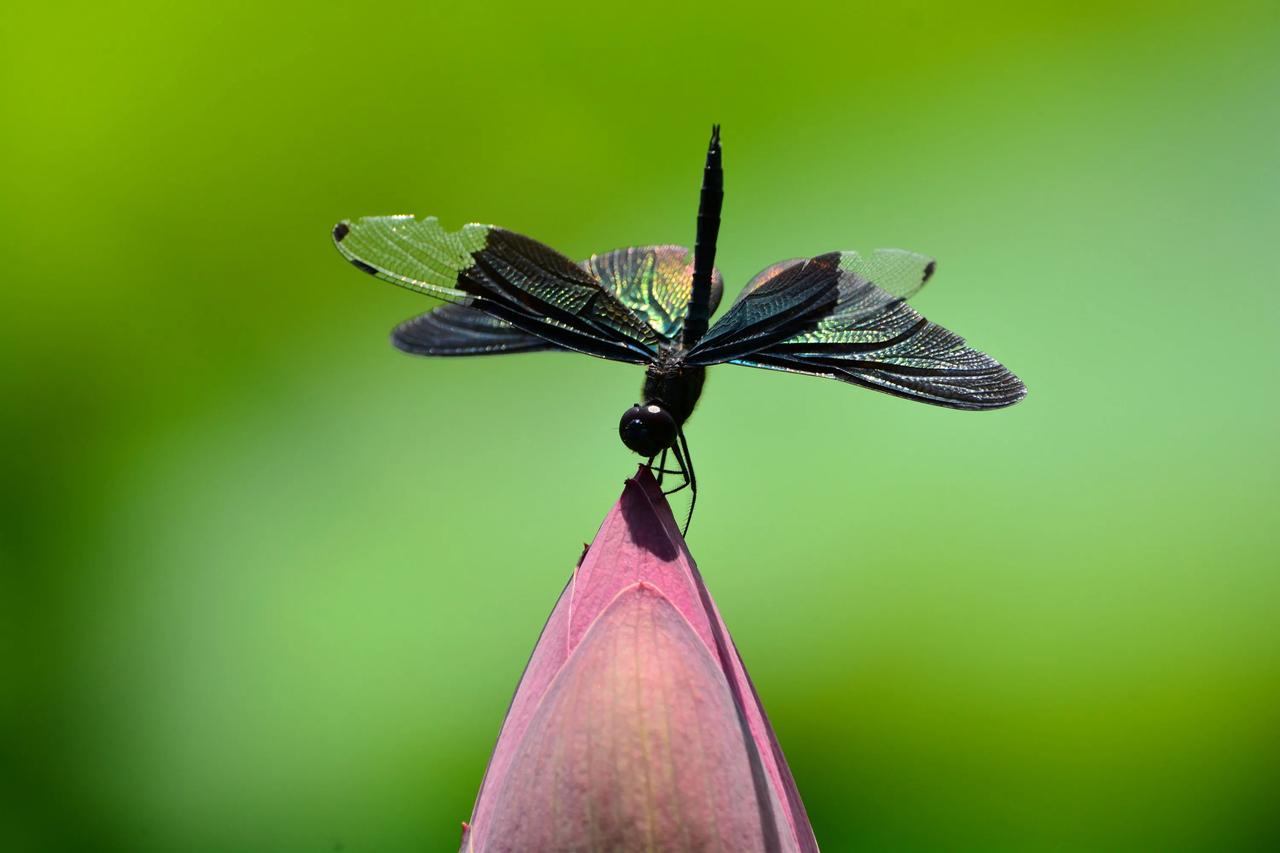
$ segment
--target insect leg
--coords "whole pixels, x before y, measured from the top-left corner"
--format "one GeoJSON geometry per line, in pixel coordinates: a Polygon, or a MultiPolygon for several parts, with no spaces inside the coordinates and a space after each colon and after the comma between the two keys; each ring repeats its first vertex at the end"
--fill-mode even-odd
{"type": "Polygon", "coordinates": [[[654,461],[659,458],[657,454],[653,456],[648,457],[644,465],[652,472],[658,475],[658,482],[661,486],[663,474],[684,474],[683,468],[670,469],[666,468],[666,457],[668,450],[662,451],[662,457],[657,466],[655,466],[654,461]]]}
{"type": "Polygon", "coordinates": [[[671,495],[688,487],[689,483],[686,464],[683,456],[678,445],[673,445],[671,449],[678,465],[678,469],[669,473],[681,475],[683,481],[681,485],[663,492],[664,495],[671,495]]]}
{"type": "Polygon", "coordinates": [[[697,491],[696,477],[688,444],[682,428],[678,428],[679,445],[683,452],[683,460],[682,464],[686,470],[688,483],[691,490],[691,497],[690,504],[684,527],[683,534],[687,535],[696,503],[697,491]]]}

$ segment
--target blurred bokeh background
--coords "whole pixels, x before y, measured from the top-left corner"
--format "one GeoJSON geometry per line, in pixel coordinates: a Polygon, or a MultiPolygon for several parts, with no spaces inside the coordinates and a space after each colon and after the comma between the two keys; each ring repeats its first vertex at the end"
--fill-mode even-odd
{"type": "Polygon", "coordinates": [[[690,242],[708,124],[723,122],[728,187],[719,261],[731,294],[773,260],[836,249],[902,246],[939,257],[939,274],[914,304],[1013,367],[1031,388],[1020,407],[984,415],[939,410],[822,380],[737,368],[714,369],[690,431],[703,488],[690,544],[754,675],[827,851],[1207,851],[1280,849],[1280,531],[1276,434],[1280,303],[1280,14],[1275,3],[823,4],[646,5],[221,3],[208,7],[131,3],[13,7],[0,33],[0,218],[5,244],[0,311],[0,666],[0,848],[17,851],[393,851],[453,849],[523,663],[567,574],[635,464],[614,432],[641,381],[639,369],[561,354],[431,362],[392,351],[386,333],[428,303],[352,271],[329,244],[338,218],[400,211],[500,223],[580,257],[627,244],[690,242]]]}

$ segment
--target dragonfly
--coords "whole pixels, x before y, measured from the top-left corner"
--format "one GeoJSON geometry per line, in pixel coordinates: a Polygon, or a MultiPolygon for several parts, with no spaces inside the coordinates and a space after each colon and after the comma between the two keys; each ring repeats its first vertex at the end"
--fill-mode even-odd
{"type": "Polygon", "coordinates": [[[492,355],[564,349],[646,368],[640,400],[625,410],[618,425],[621,442],[661,477],[681,478],[667,494],[690,488],[690,504],[684,527],[686,534],[697,498],[697,481],[684,428],[701,395],[707,367],[725,363],[828,378],[911,400],[959,410],[989,410],[1011,406],[1027,395],[1023,381],[992,357],[968,346],[962,337],[920,316],[907,302],[935,275],[935,260],[906,250],[838,251],[774,263],[752,278],[717,322],[709,323],[723,296],[724,282],[714,263],[724,195],[722,146],[719,125],[714,125],[707,149],[692,252],[675,244],[632,247],[594,255],[580,263],[531,238],[491,225],[467,224],[455,231],[445,230],[436,217],[374,216],[338,222],[331,234],[340,254],[364,273],[441,301],[435,308],[394,327],[392,345],[414,355],[437,357],[492,355]]]}

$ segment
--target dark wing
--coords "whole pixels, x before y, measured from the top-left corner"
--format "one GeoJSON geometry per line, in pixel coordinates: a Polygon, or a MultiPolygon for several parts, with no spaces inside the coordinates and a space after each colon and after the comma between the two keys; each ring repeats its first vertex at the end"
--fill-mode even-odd
{"type": "MultiPolygon", "coordinates": [[[[646,319],[652,328],[668,342],[680,338],[688,308],[692,285],[693,264],[692,253],[684,247],[671,245],[626,248],[594,255],[581,265],[616,296],[620,302],[636,314],[646,319]]],[[[723,281],[718,271],[713,271],[710,311],[714,312],[723,295],[723,281]]]]}
{"type": "Polygon", "coordinates": [[[693,365],[706,365],[724,362],[758,351],[809,329],[835,309],[838,301],[839,255],[835,253],[807,260],[798,260],[774,266],[752,281],[725,315],[718,320],[688,353],[686,362],[693,365]]]}
{"type": "Polygon", "coordinates": [[[492,226],[469,224],[454,232],[445,231],[433,216],[420,221],[411,216],[392,216],[343,221],[334,227],[333,238],[340,252],[359,269],[393,283],[483,313],[556,346],[614,360],[637,363],[651,362],[663,340],[648,323],[625,306],[592,275],[560,253],[527,237],[492,226]]]}
{"type": "Polygon", "coordinates": [[[929,321],[906,305],[904,297],[918,291],[936,268],[930,259],[913,253],[884,250],[864,259],[855,253],[836,253],[774,265],[752,280],[737,303],[690,354],[689,363],[704,364],[720,361],[828,377],[916,400],[957,409],[987,409],[1008,406],[1021,400],[1027,391],[1019,379],[991,357],[968,347],[961,337],[929,321]],[[754,304],[754,324],[744,326],[740,319],[719,335],[718,328],[736,314],[746,316],[754,304]],[[826,301],[813,297],[799,298],[790,291],[823,290],[815,281],[825,281],[826,301]],[[768,331],[771,322],[756,315],[773,316],[772,324],[788,333],[783,335],[768,331]],[[818,308],[781,307],[789,295],[791,302],[818,308]],[[718,339],[704,351],[704,344],[714,337],[718,339]],[[879,276],[886,288],[870,277],[879,276]]]}
{"type": "Polygon", "coordinates": [[[406,321],[392,331],[392,343],[400,350],[417,355],[432,356],[462,356],[530,352],[559,348],[544,339],[521,331],[510,324],[473,308],[457,304],[445,304],[433,310],[406,321]]]}

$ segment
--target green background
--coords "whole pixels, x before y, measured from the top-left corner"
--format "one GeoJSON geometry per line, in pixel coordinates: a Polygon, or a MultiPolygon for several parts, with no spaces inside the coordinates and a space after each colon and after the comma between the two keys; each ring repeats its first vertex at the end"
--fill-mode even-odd
{"type": "Polygon", "coordinates": [[[1276,435],[1280,316],[1280,15],[1275,4],[785,4],[717,8],[651,3],[629,10],[537,4],[115,4],[9,8],[0,29],[0,212],[4,249],[1,315],[0,846],[13,851],[384,851],[453,849],[520,670],[566,575],[636,462],[616,439],[616,419],[639,391],[639,369],[559,353],[447,362],[408,358],[387,346],[387,330],[428,302],[357,274],[331,248],[328,228],[344,216],[408,212],[504,224],[578,257],[628,244],[690,242],[708,124],[723,122],[728,191],[718,260],[731,294],[771,261],[830,250],[901,246],[935,255],[941,271],[914,304],[1019,372],[1031,393],[1019,407],[985,415],[940,410],[821,380],[731,367],[714,369],[690,432],[703,488],[690,543],[770,710],[825,851],[1203,851],[1280,849],[1280,537],[1276,435]]]}

